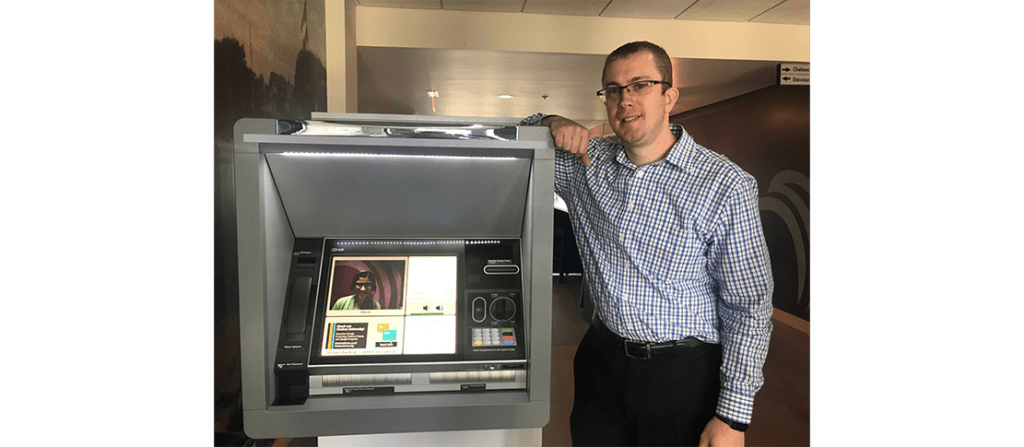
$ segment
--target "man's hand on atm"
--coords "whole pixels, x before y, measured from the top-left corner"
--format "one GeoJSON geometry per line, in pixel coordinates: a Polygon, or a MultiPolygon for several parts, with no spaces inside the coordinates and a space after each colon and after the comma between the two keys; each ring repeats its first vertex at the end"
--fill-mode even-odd
{"type": "Polygon", "coordinates": [[[581,160],[585,167],[590,167],[590,160],[587,153],[588,143],[591,137],[590,130],[571,120],[555,115],[543,118],[541,124],[549,127],[556,146],[561,148],[566,151],[571,153],[581,160]]]}

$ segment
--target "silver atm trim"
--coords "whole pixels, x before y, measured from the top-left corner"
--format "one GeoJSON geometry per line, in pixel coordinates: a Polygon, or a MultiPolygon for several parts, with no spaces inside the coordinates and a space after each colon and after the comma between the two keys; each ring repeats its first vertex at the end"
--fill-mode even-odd
{"type": "Polygon", "coordinates": [[[418,373],[378,374],[334,374],[310,376],[310,395],[346,394],[346,388],[389,388],[392,393],[462,391],[469,386],[476,390],[510,390],[526,388],[528,372],[522,368],[515,370],[469,371],[457,371],[418,373]]]}
{"type": "Polygon", "coordinates": [[[351,368],[355,369],[364,368],[397,367],[419,367],[442,366],[449,368],[453,367],[500,364],[526,364],[528,360],[465,360],[467,361],[449,362],[426,362],[404,363],[373,363],[355,364],[315,365],[308,365],[309,370],[320,369],[324,369],[351,368]]]}

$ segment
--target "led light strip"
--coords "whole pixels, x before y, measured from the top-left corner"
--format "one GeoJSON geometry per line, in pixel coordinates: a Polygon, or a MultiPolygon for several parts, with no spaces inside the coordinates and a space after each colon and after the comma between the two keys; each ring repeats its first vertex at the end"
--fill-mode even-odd
{"type": "Polygon", "coordinates": [[[468,245],[497,244],[502,242],[498,240],[473,240],[469,241],[463,240],[448,240],[426,241],[397,241],[363,240],[347,241],[335,240],[336,245],[436,245],[457,244],[464,243],[468,245]]]}
{"type": "Polygon", "coordinates": [[[490,160],[515,160],[518,158],[512,157],[502,157],[482,156],[478,157],[462,156],[426,155],[388,154],[354,153],[315,152],[282,152],[281,154],[287,156],[312,157],[343,157],[366,158],[400,158],[443,159],[479,160],[483,159],[490,160]]]}
{"type": "Polygon", "coordinates": [[[456,244],[465,242],[461,240],[440,240],[438,241],[335,241],[339,245],[433,245],[456,244]]]}
{"type": "Polygon", "coordinates": [[[466,241],[467,246],[468,245],[473,245],[492,244],[498,244],[502,241],[496,240],[478,240],[476,241],[466,241]]]}

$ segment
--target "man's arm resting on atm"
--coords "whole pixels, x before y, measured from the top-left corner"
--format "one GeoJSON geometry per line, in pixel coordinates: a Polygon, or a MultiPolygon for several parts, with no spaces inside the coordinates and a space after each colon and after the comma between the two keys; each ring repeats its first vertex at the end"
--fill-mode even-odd
{"type": "Polygon", "coordinates": [[[580,158],[585,167],[590,167],[590,160],[587,151],[589,140],[592,138],[591,131],[579,124],[569,119],[555,115],[546,115],[538,113],[523,120],[520,125],[541,125],[549,127],[556,146],[580,158]]]}

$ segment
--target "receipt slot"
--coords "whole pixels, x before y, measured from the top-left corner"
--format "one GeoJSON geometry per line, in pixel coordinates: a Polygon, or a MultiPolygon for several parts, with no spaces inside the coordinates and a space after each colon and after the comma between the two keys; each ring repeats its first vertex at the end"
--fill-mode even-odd
{"type": "Polygon", "coordinates": [[[234,160],[238,237],[243,423],[245,433],[253,438],[312,437],[357,434],[532,428],[544,427],[549,419],[551,323],[552,224],[554,152],[546,127],[516,127],[514,121],[497,119],[315,113],[312,120],[243,119],[236,123],[234,160]]]}

